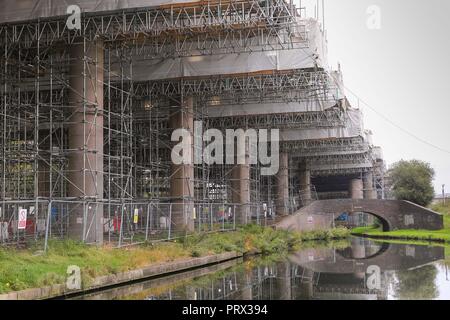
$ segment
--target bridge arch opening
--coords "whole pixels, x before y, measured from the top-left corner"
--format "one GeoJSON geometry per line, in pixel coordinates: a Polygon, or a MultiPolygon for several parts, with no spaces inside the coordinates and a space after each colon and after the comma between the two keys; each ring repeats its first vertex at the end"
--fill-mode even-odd
{"type": "Polygon", "coordinates": [[[335,219],[334,224],[336,226],[343,226],[348,228],[369,227],[378,228],[383,231],[386,232],[391,230],[390,224],[387,220],[380,216],[376,214],[369,212],[344,212],[335,219]]]}

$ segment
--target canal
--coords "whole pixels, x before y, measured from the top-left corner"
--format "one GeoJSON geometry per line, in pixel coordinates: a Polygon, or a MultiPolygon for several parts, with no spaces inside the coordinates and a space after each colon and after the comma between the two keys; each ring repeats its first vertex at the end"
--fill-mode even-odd
{"type": "Polygon", "coordinates": [[[71,299],[103,299],[172,300],[182,299],[193,300],[308,300],[312,299],[353,300],[441,299],[450,299],[450,275],[447,271],[447,265],[444,247],[420,245],[384,243],[353,237],[347,241],[325,244],[316,244],[312,247],[305,247],[287,257],[260,257],[243,260],[236,260],[204,268],[115,288],[78,297],[71,299]]]}

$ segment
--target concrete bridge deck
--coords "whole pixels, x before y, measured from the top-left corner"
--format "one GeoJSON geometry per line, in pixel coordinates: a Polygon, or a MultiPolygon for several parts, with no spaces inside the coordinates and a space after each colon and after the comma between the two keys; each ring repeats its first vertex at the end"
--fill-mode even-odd
{"type": "Polygon", "coordinates": [[[374,215],[382,222],[384,231],[415,229],[438,230],[443,229],[443,217],[441,214],[407,201],[391,200],[374,200],[352,199],[337,199],[335,200],[322,200],[316,201],[301,209],[296,213],[283,219],[273,227],[277,229],[303,231],[324,230],[332,228],[334,220],[344,213],[348,214],[362,212],[374,215]]]}

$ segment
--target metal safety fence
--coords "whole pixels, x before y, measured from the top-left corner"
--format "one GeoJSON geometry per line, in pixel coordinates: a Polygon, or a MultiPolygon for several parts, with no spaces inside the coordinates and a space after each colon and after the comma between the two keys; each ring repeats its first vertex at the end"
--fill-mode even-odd
{"type": "Polygon", "coordinates": [[[244,212],[248,214],[247,222],[266,226],[275,220],[275,214],[273,209],[265,204],[260,205],[250,204],[245,205],[222,203],[172,203],[153,201],[118,203],[92,201],[35,199],[31,200],[15,201],[9,200],[0,202],[0,245],[31,246],[41,246],[46,251],[50,240],[74,239],[87,244],[96,244],[103,243],[118,247],[140,244],[147,242],[165,241],[183,237],[192,233],[206,233],[232,231],[242,222],[238,215],[244,212]]]}

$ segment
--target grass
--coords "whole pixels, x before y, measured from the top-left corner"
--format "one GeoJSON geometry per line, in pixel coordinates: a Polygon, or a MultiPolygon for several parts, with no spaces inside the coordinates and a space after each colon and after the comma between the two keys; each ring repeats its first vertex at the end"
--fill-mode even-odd
{"type": "Polygon", "coordinates": [[[190,253],[181,246],[173,243],[167,244],[161,244],[155,247],[136,247],[118,250],[106,247],[99,248],[70,241],[51,241],[48,253],[44,254],[35,254],[33,249],[24,250],[4,249],[0,250],[0,293],[44,286],[59,283],[64,283],[68,265],[78,265],[82,271],[82,278],[84,285],[88,284],[96,276],[120,272],[134,269],[157,262],[166,262],[189,257],[190,253]]]}
{"type": "Polygon", "coordinates": [[[328,240],[345,238],[349,236],[349,230],[340,228],[335,230],[300,233],[276,230],[250,225],[233,232],[211,234],[193,235],[177,241],[137,246],[118,249],[107,247],[98,247],[90,246],[71,241],[50,241],[48,253],[39,253],[35,248],[23,249],[0,249],[0,293],[64,283],[68,266],[73,265],[80,267],[82,276],[82,281],[84,288],[97,276],[122,272],[153,264],[162,263],[193,257],[197,257],[234,251],[244,253],[283,254],[303,243],[313,240],[328,240]]]}
{"type": "Polygon", "coordinates": [[[385,232],[376,227],[356,228],[352,230],[352,234],[368,236],[369,237],[382,237],[392,239],[400,239],[418,241],[431,241],[449,243],[450,245],[450,203],[445,204],[447,205],[441,204],[435,205],[431,207],[431,209],[442,214],[444,218],[444,229],[435,231],[425,230],[399,230],[395,231],[385,232]]]}

